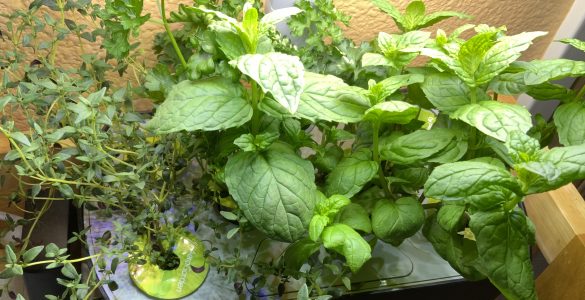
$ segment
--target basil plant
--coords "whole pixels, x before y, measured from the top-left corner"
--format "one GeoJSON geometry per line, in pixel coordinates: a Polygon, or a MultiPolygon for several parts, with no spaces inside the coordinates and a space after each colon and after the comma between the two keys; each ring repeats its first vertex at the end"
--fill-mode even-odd
{"type": "Polygon", "coordinates": [[[201,143],[201,160],[209,185],[222,196],[217,199],[224,216],[250,224],[271,239],[291,243],[279,262],[289,275],[296,276],[304,263],[318,265],[317,253],[323,246],[332,256],[341,255],[349,272],[357,272],[371,257],[372,246],[381,241],[396,246],[420,230],[440,255],[465,277],[474,280],[487,278],[509,299],[536,299],[529,247],[534,241],[534,227],[519,205],[527,195],[555,189],[585,176],[585,151],[582,126],[583,91],[575,93],[550,82],[560,78],[585,74],[582,62],[563,60],[522,62],[517,61],[534,40],[547,33],[527,32],[507,36],[505,27],[496,28],[485,25],[465,25],[448,34],[440,29],[434,35],[422,29],[450,17],[469,18],[462,14],[447,11],[427,14],[423,1],[411,1],[403,14],[386,0],[374,0],[374,4],[393,18],[401,32],[393,34],[381,32],[359,57],[359,67],[372,75],[368,80],[348,83],[335,76],[315,73],[305,69],[293,47],[284,53],[275,51],[272,25],[302,11],[294,8],[261,16],[256,8],[246,4],[241,20],[203,7],[192,7],[185,10],[205,15],[209,23],[207,29],[213,37],[212,44],[226,61],[231,76],[200,76],[174,83],[145,128],[157,135],[188,131],[201,143]],[[555,122],[563,147],[546,149],[544,129],[551,127],[539,121],[534,128],[531,114],[522,106],[497,101],[498,95],[513,95],[526,92],[538,99],[560,99],[565,102],[555,113],[555,122]],[[463,39],[461,33],[473,30],[472,38],[463,39]]]}

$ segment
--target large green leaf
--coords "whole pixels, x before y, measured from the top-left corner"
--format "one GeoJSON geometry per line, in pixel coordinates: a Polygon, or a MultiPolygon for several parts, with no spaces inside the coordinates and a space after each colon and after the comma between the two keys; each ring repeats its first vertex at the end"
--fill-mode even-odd
{"type": "Polygon", "coordinates": [[[422,50],[430,38],[430,33],[421,31],[410,31],[401,35],[393,34],[388,34],[383,32],[379,33],[378,40],[378,45],[381,51],[388,60],[388,61],[392,67],[399,69],[407,65],[411,62],[418,56],[418,52],[422,50]]]}
{"type": "Polygon", "coordinates": [[[438,153],[450,144],[450,143],[455,137],[454,133],[451,130],[443,128],[436,128],[431,130],[418,130],[409,134],[404,135],[385,145],[380,150],[381,158],[397,164],[408,165],[428,158],[438,153]]]}
{"type": "Polygon", "coordinates": [[[471,216],[470,227],[474,234],[476,239],[481,268],[486,274],[490,280],[502,293],[508,299],[537,299],[534,284],[534,276],[531,265],[529,244],[534,238],[525,215],[519,211],[507,212],[501,211],[477,212],[471,216]]]}
{"type": "Polygon", "coordinates": [[[147,124],[148,128],[159,134],[175,132],[183,130],[191,131],[200,130],[211,131],[225,129],[242,125],[251,119],[253,109],[242,96],[241,88],[229,81],[216,78],[193,82],[184,81],[174,85],[166,99],[158,108],[152,120],[147,124]]]}
{"type": "Polygon", "coordinates": [[[512,95],[521,94],[527,91],[530,88],[524,84],[524,72],[519,72],[517,73],[507,73],[501,74],[492,79],[490,83],[488,88],[496,93],[506,95],[512,95]]]}
{"type": "Polygon", "coordinates": [[[499,39],[497,43],[486,52],[481,63],[478,66],[474,74],[474,83],[477,85],[482,85],[491,81],[496,76],[507,68],[509,65],[520,57],[522,52],[528,49],[534,39],[547,34],[546,32],[525,32],[512,36],[506,36],[499,39]]]}
{"type": "Polygon", "coordinates": [[[301,96],[297,114],[302,117],[312,121],[321,120],[346,123],[360,121],[365,111],[370,107],[367,99],[356,91],[352,89],[339,78],[329,75],[322,75],[309,72],[305,72],[305,87],[301,96]]]}
{"type": "Polygon", "coordinates": [[[575,180],[585,178],[585,148],[582,144],[577,146],[559,147],[543,152],[540,156],[539,161],[530,162],[519,164],[514,166],[518,173],[519,177],[525,185],[525,190],[527,194],[538,193],[558,188],[575,180]]]}
{"type": "Polygon", "coordinates": [[[274,52],[266,54],[250,54],[242,56],[233,61],[240,71],[248,76],[258,83],[265,93],[271,93],[275,100],[293,114],[297,111],[304,85],[304,68],[298,57],[288,55],[274,52]]]}
{"type": "Polygon", "coordinates": [[[372,229],[375,235],[382,240],[396,246],[400,245],[405,239],[415,234],[423,225],[425,217],[424,209],[417,199],[410,197],[405,197],[392,201],[385,199],[379,200],[376,204],[372,212],[372,229]]]}
{"type": "MultiPolygon", "coordinates": [[[[423,91],[430,102],[438,109],[443,112],[451,113],[463,106],[470,104],[471,90],[461,79],[454,75],[446,73],[436,73],[425,76],[425,81],[420,85],[423,91]]],[[[488,96],[480,89],[476,89],[477,99],[486,100],[488,96]]]]}
{"type": "Polygon", "coordinates": [[[369,149],[362,148],[354,153],[349,157],[342,159],[328,176],[326,180],[325,191],[326,195],[334,195],[336,194],[343,195],[350,198],[359,192],[365,184],[372,180],[376,176],[379,165],[372,160],[372,155],[369,149]]]}
{"type": "Polygon", "coordinates": [[[357,272],[362,266],[366,262],[371,258],[371,247],[357,232],[350,227],[344,224],[336,224],[326,227],[322,234],[322,238],[324,247],[337,252],[346,258],[346,262],[353,273],[357,272]]]}
{"type": "Polygon", "coordinates": [[[336,194],[326,199],[325,196],[319,192],[319,195],[324,199],[318,202],[316,206],[316,213],[319,215],[325,216],[329,218],[333,218],[342,208],[350,204],[351,200],[345,196],[336,194]]]}
{"type": "Polygon", "coordinates": [[[516,130],[527,132],[532,126],[531,115],[526,108],[518,105],[502,103],[494,101],[483,101],[475,104],[469,104],[461,107],[451,115],[451,118],[458,119],[476,128],[487,135],[502,141],[506,141],[509,132],[516,130]]]}
{"type": "Polygon", "coordinates": [[[370,92],[373,89],[380,91],[376,96],[379,101],[384,101],[388,97],[400,89],[401,87],[411,85],[409,84],[419,83],[424,81],[424,75],[420,74],[407,74],[401,75],[392,76],[381,81],[377,83],[372,87],[370,87],[370,92]]]}
{"type": "Polygon", "coordinates": [[[532,97],[536,100],[558,100],[562,101],[574,99],[576,95],[576,91],[574,91],[563,86],[563,85],[545,82],[540,84],[529,86],[527,86],[527,90],[526,94],[532,97]]]}
{"type": "Polygon", "coordinates": [[[436,167],[431,174],[424,186],[425,196],[446,201],[459,201],[463,200],[481,209],[488,209],[501,204],[516,196],[514,194],[522,195],[521,187],[515,178],[504,168],[486,163],[473,161],[465,161],[446,164],[436,167]]]}
{"type": "Polygon", "coordinates": [[[508,139],[505,144],[507,149],[508,149],[508,153],[514,162],[526,162],[530,161],[537,160],[539,155],[540,145],[539,141],[520,131],[513,131],[508,135],[508,139]]]}
{"type": "Polygon", "coordinates": [[[375,105],[366,111],[364,116],[364,120],[380,123],[399,124],[407,124],[414,119],[417,118],[420,108],[416,106],[403,101],[389,101],[385,102],[382,102],[375,105]]]}
{"type": "Polygon", "coordinates": [[[556,59],[552,60],[536,60],[532,61],[527,64],[527,69],[524,76],[525,82],[528,85],[533,85],[542,83],[547,81],[561,79],[567,77],[576,77],[585,75],[585,61],[576,61],[565,59],[556,59]]]}
{"type": "Polygon", "coordinates": [[[443,258],[458,272],[467,279],[474,280],[480,280],[486,278],[474,266],[478,257],[476,243],[467,239],[455,232],[445,230],[437,221],[437,214],[433,214],[425,223],[422,232],[432,245],[436,252],[443,258]]]}
{"type": "Polygon", "coordinates": [[[580,145],[585,144],[585,104],[582,102],[573,102],[558,106],[554,113],[554,122],[556,126],[560,143],[565,146],[580,145]]]}
{"type": "Polygon", "coordinates": [[[564,38],[566,39],[561,39],[560,42],[571,45],[572,46],[582,51],[585,51],[585,41],[577,40],[579,39],[569,38],[564,38]]]}
{"type": "Polygon", "coordinates": [[[300,239],[306,232],[312,217],[315,203],[316,189],[314,182],[314,170],[310,162],[301,158],[292,151],[279,144],[274,144],[266,151],[258,153],[254,152],[240,152],[229,159],[225,169],[226,183],[230,193],[246,217],[254,226],[274,239],[291,242],[300,239]]]}
{"type": "Polygon", "coordinates": [[[455,232],[461,229],[462,221],[464,221],[465,209],[465,203],[463,202],[448,201],[443,204],[440,208],[437,213],[437,223],[445,230],[451,232],[455,232]]]}

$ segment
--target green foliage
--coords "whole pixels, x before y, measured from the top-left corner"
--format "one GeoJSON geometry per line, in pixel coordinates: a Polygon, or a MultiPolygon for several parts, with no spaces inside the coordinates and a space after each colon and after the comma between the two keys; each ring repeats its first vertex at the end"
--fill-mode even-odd
{"type": "Polygon", "coordinates": [[[407,238],[419,231],[423,224],[425,218],[423,209],[417,199],[409,197],[400,198],[395,201],[391,201],[384,199],[379,200],[376,204],[372,212],[372,229],[376,237],[395,246],[399,245],[407,238]]]}

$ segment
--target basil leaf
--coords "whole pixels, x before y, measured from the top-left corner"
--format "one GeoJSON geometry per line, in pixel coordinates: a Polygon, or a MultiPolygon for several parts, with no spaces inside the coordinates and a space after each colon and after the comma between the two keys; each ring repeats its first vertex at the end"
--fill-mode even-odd
{"type": "Polygon", "coordinates": [[[312,121],[321,120],[346,123],[357,122],[361,120],[364,113],[369,107],[368,101],[365,97],[353,90],[339,78],[329,75],[322,75],[309,72],[305,72],[305,87],[301,96],[297,114],[302,117],[312,121]]]}
{"type": "Polygon", "coordinates": [[[371,246],[362,238],[363,237],[350,227],[344,224],[335,224],[330,226],[329,226],[323,231],[322,236],[323,244],[325,248],[330,249],[342,255],[346,258],[346,262],[352,272],[357,272],[362,266],[366,262],[371,258],[371,246]]]}
{"type": "Polygon", "coordinates": [[[356,230],[361,231],[365,233],[371,233],[372,227],[368,212],[360,205],[356,203],[351,203],[344,207],[339,214],[337,222],[347,225],[356,230]]]}
{"type": "Polygon", "coordinates": [[[537,299],[534,284],[534,277],[530,257],[529,243],[533,240],[533,234],[529,228],[526,216],[518,210],[509,213],[502,211],[479,212],[471,215],[470,227],[476,238],[478,252],[482,270],[486,273],[490,280],[502,293],[508,299],[537,299]]]}
{"type": "Polygon", "coordinates": [[[326,226],[329,224],[330,220],[327,216],[319,215],[314,215],[311,220],[309,226],[309,237],[311,241],[317,242],[326,226]]]}
{"type": "Polygon", "coordinates": [[[464,161],[441,165],[434,169],[424,186],[425,196],[445,201],[459,201],[463,200],[481,209],[490,209],[507,201],[516,194],[522,195],[521,187],[515,178],[506,169],[496,166],[481,162],[464,161]]]}
{"type": "Polygon", "coordinates": [[[403,14],[404,21],[403,21],[405,29],[408,31],[413,30],[422,22],[425,16],[425,11],[426,9],[424,3],[421,1],[412,1],[407,5],[404,16],[403,14]]]}
{"type": "Polygon", "coordinates": [[[302,91],[304,86],[304,68],[298,57],[288,55],[274,52],[265,54],[250,54],[242,56],[231,62],[243,73],[257,82],[265,93],[271,93],[275,100],[288,110],[291,113],[295,113],[298,108],[302,91]]]}
{"type": "Polygon", "coordinates": [[[560,105],[555,111],[553,117],[557,130],[560,143],[565,146],[581,145],[585,143],[585,104],[581,102],[573,102],[560,105]]]}
{"type": "Polygon", "coordinates": [[[362,57],[361,61],[362,63],[362,67],[375,66],[391,66],[392,62],[383,55],[375,53],[365,53],[362,57]]]}
{"type": "Polygon", "coordinates": [[[436,128],[431,130],[418,130],[410,134],[404,135],[385,145],[380,150],[381,158],[392,162],[398,164],[406,165],[421,161],[437,153],[445,148],[455,137],[454,133],[451,130],[442,128],[436,128]]]}
{"type": "Polygon", "coordinates": [[[386,102],[382,102],[375,105],[366,111],[364,116],[364,120],[375,122],[383,123],[398,124],[407,124],[414,119],[417,118],[420,108],[403,101],[390,101],[386,102]]]}
{"type": "MultiPolygon", "coordinates": [[[[320,215],[326,216],[332,218],[344,207],[350,204],[351,200],[345,196],[339,195],[332,195],[332,196],[321,201],[317,203],[316,208],[316,213],[320,215]]],[[[320,192],[319,193],[323,198],[324,196],[320,192]]]]}
{"type": "Polygon", "coordinates": [[[434,214],[427,219],[422,230],[423,234],[432,245],[436,252],[444,259],[458,272],[467,279],[474,280],[480,280],[486,277],[474,267],[478,256],[475,242],[467,239],[455,232],[445,230],[437,221],[437,214],[434,214]]]}
{"type": "Polygon", "coordinates": [[[219,47],[228,59],[232,60],[246,54],[246,49],[241,39],[235,32],[231,31],[223,31],[215,30],[215,39],[219,47]]]}
{"type": "Polygon", "coordinates": [[[314,182],[314,171],[311,163],[301,158],[292,151],[279,144],[274,144],[264,152],[241,152],[231,157],[226,164],[225,175],[225,180],[230,193],[250,223],[273,239],[291,242],[300,239],[305,233],[311,220],[315,203],[316,189],[314,182]]]}
{"type": "Polygon", "coordinates": [[[460,229],[464,219],[465,211],[465,202],[460,202],[450,201],[444,203],[438,211],[437,214],[437,223],[445,230],[450,232],[454,232],[460,229]]]}
{"type": "Polygon", "coordinates": [[[314,242],[309,239],[305,238],[294,243],[289,246],[286,250],[284,254],[285,267],[290,270],[295,271],[299,271],[303,264],[307,263],[310,256],[317,252],[320,248],[320,244],[314,242]]]}
{"type": "Polygon", "coordinates": [[[194,82],[184,81],[174,85],[166,99],[158,108],[154,116],[146,126],[158,134],[177,132],[183,130],[191,131],[200,130],[210,131],[230,128],[242,125],[252,118],[252,108],[242,96],[241,88],[229,81],[217,78],[194,82]]]}
{"type": "Polygon", "coordinates": [[[527,69],[524,76],[525,82],[528,85],[536,85],[548,81],[555,80],[567,77],[577,77],[585,75],[585,61],[576,61],[565,59],[555,59],[553,60],[535,60],[528,63],[526,67],[527,69]]]}
{"type": "Polygon", "coordinates": [[[415,234],[423,225],[425,217],[424,210],[419,202],[415,198],[409,197],[405,197],[393,201],[382,199],[377,202],[372,212],[372,229],[375,235],[382,240],[396,246],[400,245],[405,239],[415,234]]]}
{"type": "Polygon", "coordinates": [[[466,105],[460,108],[451,115],[451,118],[458,119],[476,128],[485,134],[501,141],[506,141],[509,132],[516,130],[527,132],[532,126],[531,115],[526,108],[518,105],[502,103],[494,101],[483,101],[478,103],[466,105]]]}
{"type": "Polygon", "coordinates": [[[372,155],[370,149],[362,148],[352,154],[352,156],[342,159],[333,170],[326,178],[325,194],[330,195],[339,194],[350,198],[359,192],[365,184],[372,180],[376,175],[379,167],[377,163],[372,160],[372,155]]]}

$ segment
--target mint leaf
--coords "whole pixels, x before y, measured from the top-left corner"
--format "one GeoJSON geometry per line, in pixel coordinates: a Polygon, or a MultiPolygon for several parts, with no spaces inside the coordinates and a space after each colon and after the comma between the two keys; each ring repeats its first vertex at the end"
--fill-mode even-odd
{"type": "Polygon", "coordinates": [[[158,108],[154,116],[146,126],[158,134],[177,132],[183,130],[191,131],[200,130],[210,131],[230,128],[242,125],[252,118],[252,108],[242,96],[241,88],[229,81],[217,78],[213,78],[194,82],[188,81],[181,82],[174,86],[166,99],[158,108]]]}
{"type": "Polygon", "coordinates": [[[486,277],[474,267],[478,256],[475,242],[465,238],[456,232],[448,231],[443,228],[437,221],[437,214],[434,214],[427,219],[422,230],[423,234],[432,245],[436,252],[444,259],[458,272],[467,279],[474,280],[480,280],[486,277]]]}
{"type": "Polygon", "coordinates": [[[561,39],[560,42],[571,45],[572,46],[582,51],[585,51],[585,41],[578,40],[578,39],[571,38],[567,38],[565,39],[561,39]]]}
{"type": "Polygon", "coordinates": [[[553,117],[557,130],[560,143],[565,146],[581,145],[585,143],[585,104],[582,102],[573,102],[560,105],[555,111],[553,117]]]}
{"type": "Polygon", "coordinates": [[[274,25],[283,21],[293,16],[303,12],[302,10],[297,7],[288,7],[286,8],[278,9],[270,12],[264,15],[261,20],[260,22],[266,24],[272,24],[274,25]]]}
{"type": "Polygon", "coordinates": [[[501,211],[477,212],[471,216],[470,227],[475,235],[481,267],[491,281],[502,293],[507,299],[537,299],[536,295],[530,255],[529,243],[534,239],[533,234],[529,228],[528,221],[525,215],[519,211],[507,212],[501,211]]]}
{"type": "Polygon", "coordinates": [[[397,26],[401,31],[405,30],[404,22],[404,18],[403,16],[395,6],[391,4],[389,0],[372,0],[372,3],[376,6],[381,10],[389,15],[395,22],[397,26]]]}
{"type": "Polygon", "coordinates": [[[576,95],[576,91],[567,88],[559,84],[554,84],[547,82],[545,82],[537,85],[527,86],[527,90],[526,94],[532,97],[536,100],[558,100],[563,101],[570,100],[574,99],[576,95]]]}
{"type": "Polygon", "coordinates": [[[351,200],[347,197],[342,195],[332,195],[332,196],[321,201],[317,203],[316,208],[316,213],[319,215],[326,216],[332,218],[344,207],[350,204],[351,200]]]}
{"type": "Polygon", "coordinates": [[[326,216],[322,215],[314,215],[311,220],[309,226],[309,237],[311,241],[317,242],[326,226],[330,223],[330,219],[326,216]]]}
{"type": "Polygon", "coordinates": [[[231,157],[226,165],[225,174],[225,181],[230,193],[250,223],[273,239],[290,242],[298,240],[305,234],[311,220],[315,203],[316,188],[314,182],[314,171],[311,163],[301,158],[291,150],[279,144],[275,144],[263,152],[241,152],[231,157]]]}
{"type": "Polygon", "coordinates": [[[538,157],[540,149],[540,145],[539,141],[520,131],[511,131],[505,144],[509,154],[513,161],[517,163],[538,160],[538,157]]]}
{"type": "Polygon", "coordinates": [[[343,195],[350,198],[359,192],[365,184],[372,180],[376,175],[379,167],[377,163],[372,160],[372,155],[369,149],[362,148],[354,153],[349,157],[342,159],[328,176],[326,180],[325,191],[326,195],[334,195],[336,194],[343,195]]]}
{"type": "MultiPolygon", "coordinates": [[[[446,73],[436,73],[425,76],[425,80],[421,85],[422,90],[430,102],[438,109],[443,112],[451,113],[463,106],[470,104],[471,93],[471,89],[460,79],[457,76],[446,73]]],[[[486,100],[490,98],[481,89],[477,89],[477,99],[482,100],[486,100]]]]}
{"type": "Polygon", "coordinates": [[[576,61],[565,59],[555,59],[553,60],[535,60],[528,63],[526,67],[527,69],[524,75],[525,83],[528,85],[534,85],[549,81],[555,80],[567,77],[577,77],[585,75],[585,61],[576,61]]]}
{"type": "Polygon", "coordinates": [[[522,195],[522,191],[518,182],[506,169],[483,162],[477,162],[465,161],[446,164],[436,167],[431,174],[424,186],[425,196],[445,201],[464,201],[482,209],[488,209],[503,203],[518,195],[522,195]]]}
{"type": "Polygon", "coordinates": [[[509,132],[516,130],[527,132],[532,126],[531,115],[526,108],[518,105],[502,103],[494,101],[483,101],[475,104],[469,104],[461,107],[451,115],[451,118],[458,119],[476,128],[485,134],[501,141],[506,141],[509,132]]]}
{"type": "Polygon", "coordinates": [[[366,262],[371,258],[371,247],[359,234],[350,227],[344,224],[334,224],[329,226],[323,231],[322,236],[323,244],[325,248],[332,250],[342,255],[346,258],[346,262],[352,272],[357,272],[362,266],[366,262]]]}
{"type": "Polygon", "coordinates": [[[362,57],[361,61],[362,63],[362,67],[373,66],[392,66],[392,62],[383,55],[375,53],[365,53],[362,57]]]}
{"type": "Polygon", "coordinates": [[[403,101],[389,101],[385,102],[382,102],[375,105],[366,111],[364,116],[364,120],[378,123],[401,124],[407,124],[414,119],[417,118],[420,108],[416,106],[403,101]]]}
{"type": "Polygon", "coordinates": [[[372,229],[375,235],[382,240],[396,246],[400,245],[405,239],[415,234],[423,225],[425,218],[424,210],[419,202],[415,198],[409,197],[405,197],[393,201],[385,199],[380,200],[376,203],[372,213],[372,229]]]}
{"type": "Polygon", "coordinates": [[[455,136],[452,130],[441,128],[437,128],[430,130],[418,130],[409,134],[401,136],[388,144],[382,146],[380,150],[381,158],[397,164],[406,165],[415,163],[430,157],[438,153],[450,144],[455,137],[455,136]]]}
{"type": "Polygon", "coordinates": [[[295,113],[298,108],[302,91],[304,86],[304,68],[298,57],[288,55],[274,52],[266,54],[250,54],[242,56],[231,62],[243,73],[259,84],[264,92],[272,94],[275,100],[288,110],[291,113],[295,113]]]}
{"type": "Polygon", "coordinates": [[[407,5],[404,16],[403,14],[404,21],[403,21],[406,31],[410,31],[416,29],[420,23],[422,23],[425,17],[425,11],[426,9],[424,3],[421,1],[415,0],[417,1],[412,1],[407,5]]]}
{"type": "Polygon", "coordinates": [[[460,19],[469,19],[472,17],[470,16],[465,14],[452,11],[438,11],[440,12],[435,12],[425,16],[422,21],[417,27],[416,29],[424,28],[429,27],[439,22],[448,18],[455,17],[459,18],[460,19]]]}
{"type": "Polygon", "coordinates": [[[430,39],[430,33],[421,31],[410,31],[412,32],[407,32],[401,35],[391,34],[380,32],[378,36],[378,45],[382,53],[388,60],[391,66],[397,69],[403,68],[404,67],[414,60],[430,39]]]}
{"type": "Polygon", "coordinates": [[[321,120],[346,123],[357,122],[361,120],[364,113],[369,107],[368,101],[364,96],[353,90],[339,78],[329,75],[322,75],[309,72],[305,72],[305,87],[301,96],[297,114],[302,117],[312,121],[321,120]]]}
{"type": "Polygon", "coordinates": [[[248,152],[253,151],[258,151],[263,150],[269,147],[274,141],[278,140],[279,134],[272,132],[267,132],[260,134],[256,135],[248,134],[244,134],[239,137],[235,141],[234,139],[234,144],[244,151],[248,152]]]}

